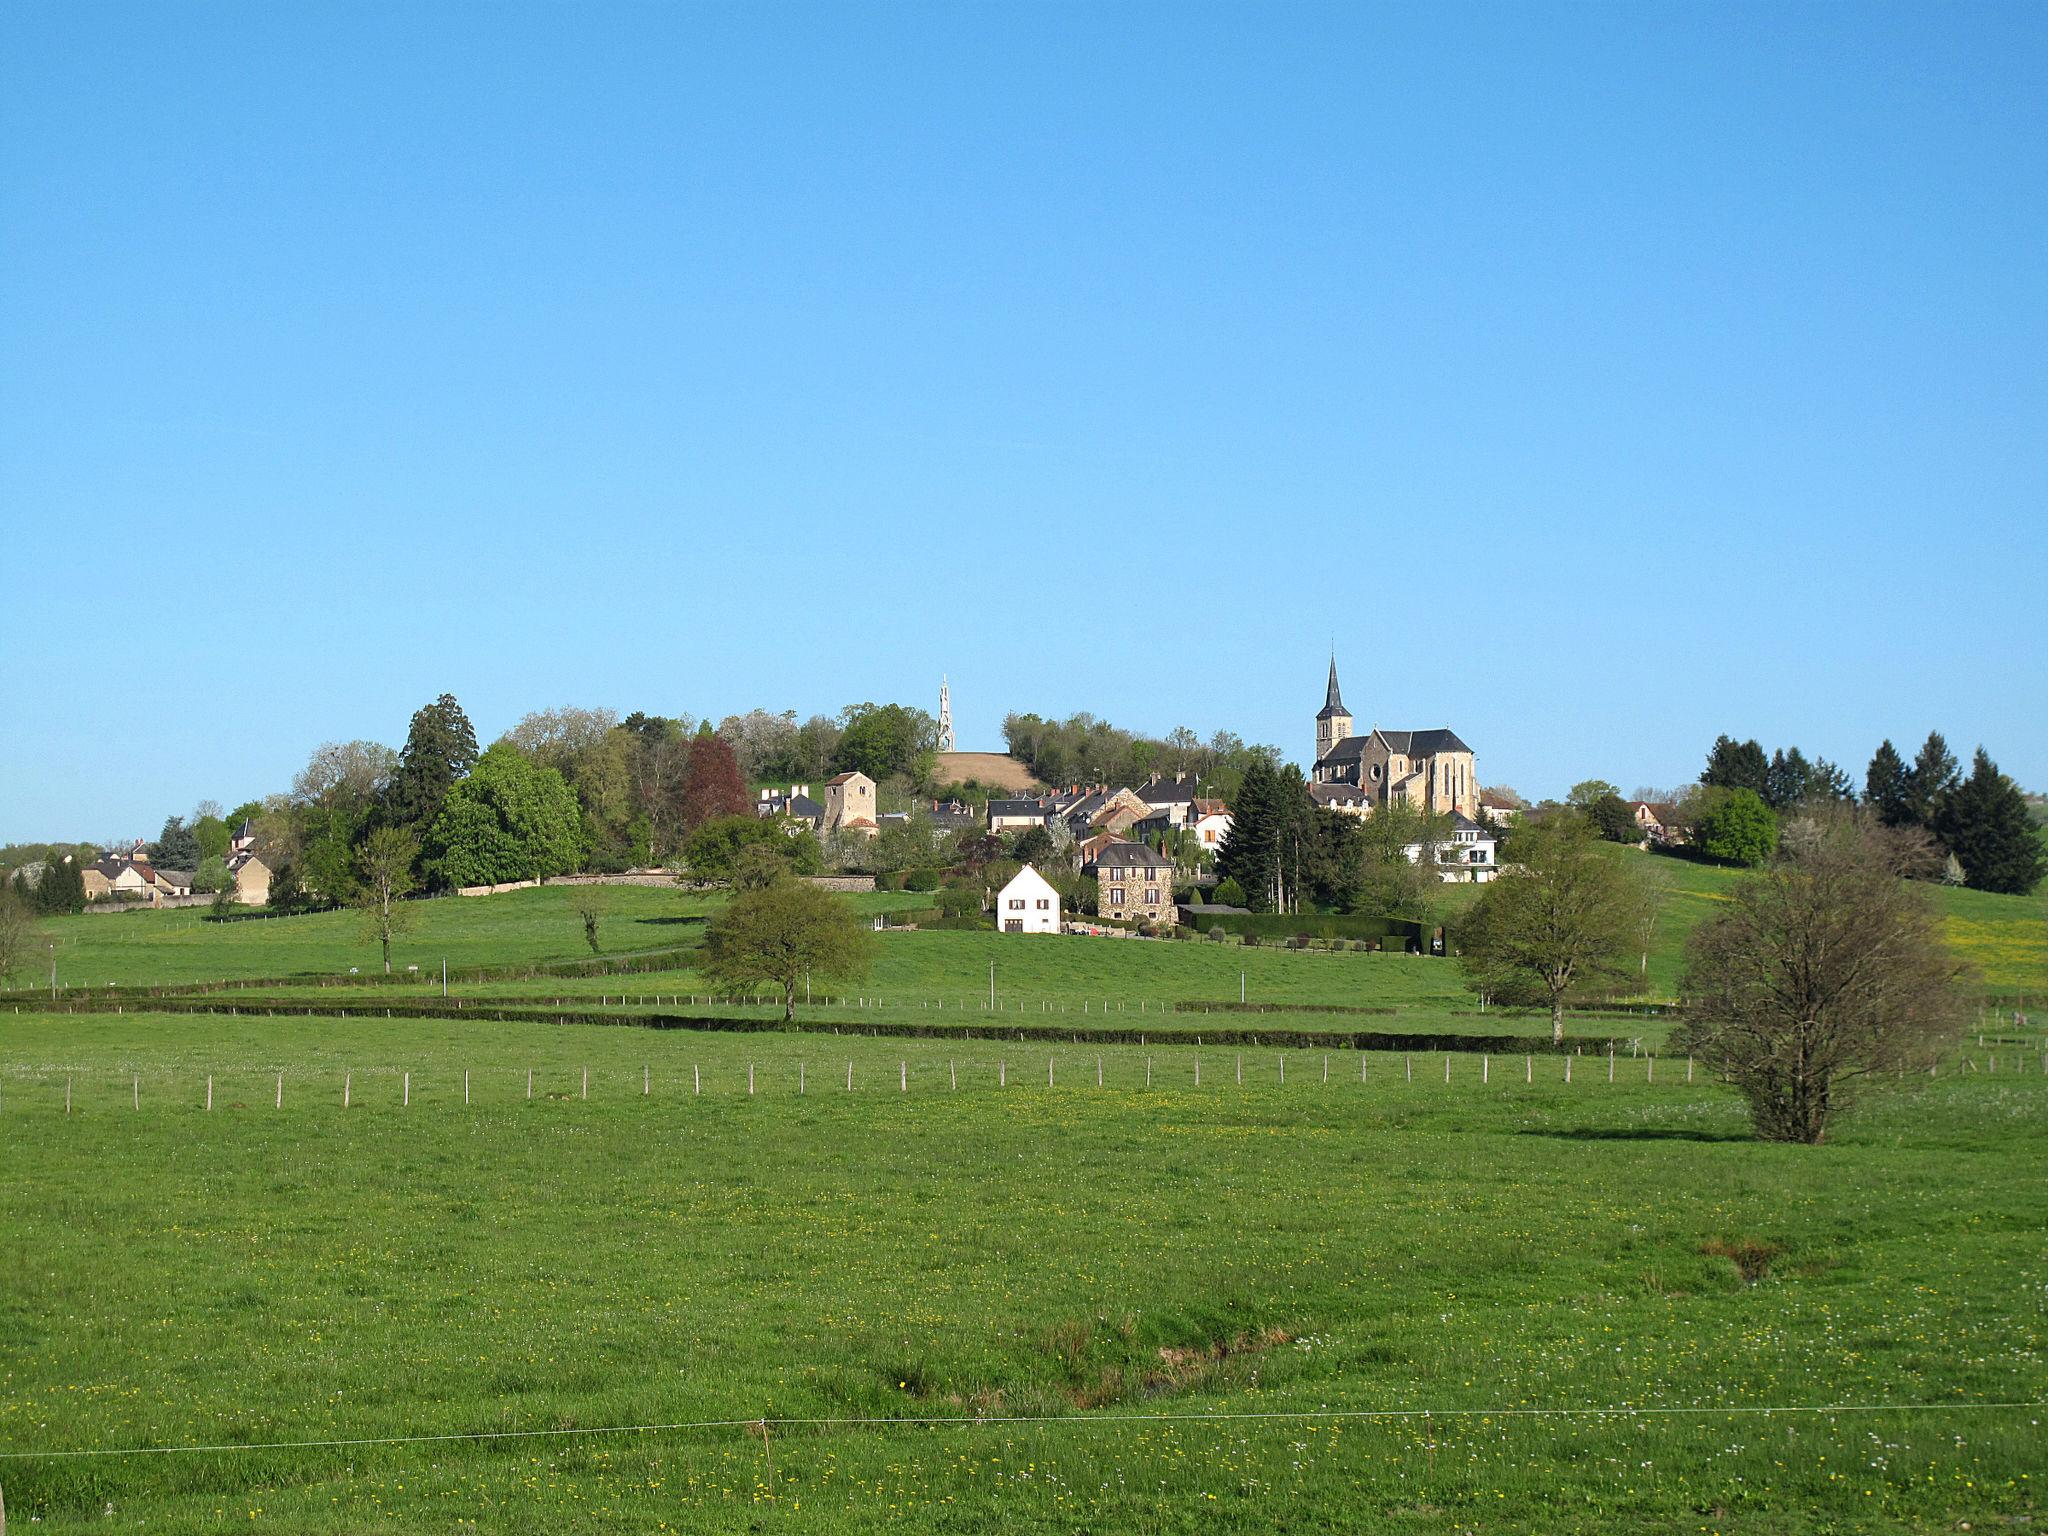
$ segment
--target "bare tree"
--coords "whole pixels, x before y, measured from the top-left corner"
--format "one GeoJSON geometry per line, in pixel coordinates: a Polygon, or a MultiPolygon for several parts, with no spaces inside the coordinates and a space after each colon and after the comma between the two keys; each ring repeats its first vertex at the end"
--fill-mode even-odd
{"type": "Polygon", "coordinates": [[[0,883],[0,982],[5,980],[23,967],[41,941],[41,936],[28,903],[10,886],[0,883]]]}
{"type": "Polygon", "coordinates": [[[410,929],[412,913],[402,900],[415,886],[413,867],[419,848],[413,835],[394,827],[381,827],[370,833],[355,858],[358,886],[355,903],[361,913],[365,935],[381,944],[384,974],[391,974],[391,943],[394,935],[410,929]]]}
{"type": "Polygon", "coordinates": [[[1806,818],[1769,867],[1743,881],[1725,908],[1695,930],[1689,945],[1685,1021],[1673,1037],[1675,1046],[1708,1060],[1748,1100],[1756,1133],[1765,1139],[1818,1144],[1856,1079],[1925,1062],[1929,1049],[1961,1028],[1960,967],[1945,948],[1926,887],[1900,878],[1899,871],[1921,855],[1870,816],[1839,812],[1806,818]]]}

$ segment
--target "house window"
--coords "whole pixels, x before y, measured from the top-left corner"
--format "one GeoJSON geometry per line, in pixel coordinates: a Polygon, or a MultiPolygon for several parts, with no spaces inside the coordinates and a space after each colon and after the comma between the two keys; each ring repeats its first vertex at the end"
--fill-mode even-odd
{"type": "Polygon", "coordinates": [[[1147,905],[1157,905],[1159,900],[1159,891],[1155,888],[1147,888],[1145,899],[1147,905]]]}
{"type": "Polygon", "coordinates": [[[1110,894],[1110,899],[1113,904],[1120,905],[1124,904],[1126,900],[1126,890],[1122,887],[1112,887],[1110,894]]]}
{"type": "Polygon", "coordinates": [[[1009,908],[1012,910],[1024,910],[1026,905],[1025,900],[1020,898],[1014,898],[1009,901],[1009,908]]]}
{"type": "Polygon", "coordinates": [[[1042,911],[1049,910],[1051,902],[1047,899],[1038,899],[1036,905],[1038,910],[1042,911]]]}

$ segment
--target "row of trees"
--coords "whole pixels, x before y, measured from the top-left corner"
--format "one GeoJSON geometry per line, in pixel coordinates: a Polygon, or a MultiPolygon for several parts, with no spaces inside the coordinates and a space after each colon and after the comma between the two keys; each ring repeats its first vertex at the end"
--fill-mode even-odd
{"type": "Polygon", "coordinates": [[[1135,784],[1156,773],[1172,777],[1196,777],[1211,794],[1236,804],[1243,778],[1255,761],[1276,768],[1282,759],[1278,747],[1247,744],[1235,733],[1219,730],[1204,743],[1185,725],[1160,738],[1146,737],[1082,712],[1060,720],[1048,720],[1034,713],[1011,713],[1002,725],[1009,755],[1026,765],[1043,784],[1059,785],[1087,783],[1135,784]]]}
{"type": "Polygon", "coordinates": [[[1999,770],[1981,745],[1976,751],[1967,778],[1941,735],[1932,732],[1909,767],[1887,738],[1874,754],[1866,774],[1865,801],[1886,827],[1916,830],[1932,838],[1948,857],[1949,877],[1974,888],[2006,894],[2024,894],[2033,890],[2048,870],[2048,854],[2021,790],[1999,770]]]}
{"type": "MultiPolygon", "coordinates": [[[[1674,791],[1638,790],[1635,798],[1663,805],[1664,824],[1681,833],[1690,847],[1722,861],[1759,868],[1777,851],[1781,828],[1801,814],[1862,803],[1888,828],[1924,833],[1935,856],[1915,862],[1948,882],[2006,894],[2027,894],[2048,871],[2048,852],[2022,792],[1979,747],[1966,778],[1940,732],[1932,732],[1909,765],[1887,739],[1871,758],[1860,797],[1847,772],[1824,758],[1808,759],[1797,746],[1766,752],[1757,741],[1718,736],[1696,784],[1674,791]]],[[[1606,781],[1590,780],[1575,785],[1566,803],[1609,840],[1632,843],[1640,838],[1631,803],[1606,781]]]]}

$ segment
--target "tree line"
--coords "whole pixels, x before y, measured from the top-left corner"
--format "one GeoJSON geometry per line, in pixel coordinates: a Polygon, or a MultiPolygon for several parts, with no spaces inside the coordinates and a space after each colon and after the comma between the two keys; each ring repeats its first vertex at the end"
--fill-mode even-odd
{"type": "Polygon", "coordinates": [[[1276,768],[1283,756],[1276,746],[1247,744],[1236,733],[1219,729],[1204,743],[1192,729],[1181,725],[1160,738],[1125,730],[1084,711],[1060,720],[1013,712],[1004,717],[1003,732],[1009,755],[1027,766],[1040,782],[1056,786],[1080,784],[1136,785],[1156,774],[1173,778],[1194,777],[1214,797],[1235,803],[1243,778],[1255,762],[1276,768]]]}
{"type": "MultiPolygon", "coordinates": [[[[1759,868],[1777,851],[1783,828],[1797,816],[1831,808],[1864,805],[1887,829],[1918,834],[1915,874],[2001,894],[2029,894],[2048,871],[2048,850],[2022,791],[1979,746],[1967,776],[1939,731],[1931,732],[1909,765],[1888,738],[1872,754],[1860,793],[1848,771],[1820,756],[1809,759],[1796,745],[1767,752],[1758,741],[1717,736],[1696,783],[1674,791],[1639,789],[1634,799],[1660,805],[1663,825],[1696,851],[1727,863],[1759,868]]],[[[1613,842],[1637,842],[1643,837],[1631,803],[1606,781],[1588,780],[1574,786],[1565,804],[1613,842]]]]}

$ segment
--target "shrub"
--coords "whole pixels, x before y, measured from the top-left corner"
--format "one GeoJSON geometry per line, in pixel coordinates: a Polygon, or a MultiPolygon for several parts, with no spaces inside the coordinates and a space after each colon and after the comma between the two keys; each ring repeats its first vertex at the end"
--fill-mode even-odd
{"type": "Polygon", "coordinates": [[[904,879],[904,890],[922,892],[937,891],[940,886],[940,875],[936,868],[925,867],[910,870],[904,879]]]}
{"type": "Polygon", "coordinates": [[[1241,907],[1247,905],[1246,894],[1241,884],[1233,878],[1226,877],[1215,886],[1210,898],[1215,904],[1241,907]]]}

